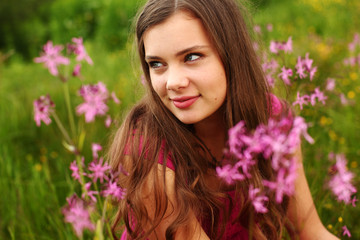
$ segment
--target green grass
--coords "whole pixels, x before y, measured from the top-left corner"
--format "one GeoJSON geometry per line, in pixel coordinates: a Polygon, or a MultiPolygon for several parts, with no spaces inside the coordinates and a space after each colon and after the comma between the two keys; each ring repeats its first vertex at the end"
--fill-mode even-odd
{"type": "MultiPolygon", "coordinates": [[[[2,126],[0,130],[0,187],[1,191],[0,204],[0,239],[75,239],[70,225],[64,223],[61,208],[66,202],[66,197],[70,196],[76,188],[75,184],[71,179],[69,165],[74,159],[73,155],[67,152],[62,146],[62,136],[53,123],[48,126],[43,124],[37,128],[33,119],[33,109],[32,102],[41,95],[50,94],[56,105],[56,111],[64,123],[68,127],[65,108],[63,85],[57,78],[51,76],[41,65],[14,60],[1,68],[0,122],[2,126]]],[[[103,51],[96,52],[100,48],[95,44],[90,44],[87,49],[94,61],[94,67],[83,65],[84,82],[73,78],[69,84],[73,106],[77,105],[82,101],[76,92],[82,83],[95,83],[102,80],[110,90],[114,90],[123,103],[119,105],[111,104],[111,115],[119,115],[140,97],[140,90],[130,62],[127,50],[111,53],[103,51]]],[[[85,152],[90,153],[90,142],[98,142],[106,146],[111,130],[104,128],[103,119],[86,125],[85,152]]],[[[79,123],[83,121],[83,116],[79,118],[79,123]]]]}
{"type": "MultiPolygon", "coordinates": [[[[360,67],[344,68],[341,61],[347,54],[347,45],[360,25],[360,21],[357,16],[360,5],[357,1],[318,1],[283,1],[264,2],[255,12],[255,22],[263,27],[270,22],[274,27],[274,31],[268,34],[264,29],[262,37],[265,46],[271,40],[285,41],[289,36],[293,36],[294,46],[294,55],[286,57],[288,62],[294,63],[297,56],[309,52],[319,70],[313,83],[299,84],[290,88],[289,100],[293,101],[298,86],[302,88],[303,93],[313,90],[316,86],[325,87],[325,80],[329,77],[336,78],[337,84],[335,91],[327,94],[329,98],[325,106],[306,107],[299,113],[312,125],[309,131],[316,141],[315,145],[303,144],[304,163],[308,179],[317,208],[324,225],[340,236],[342,225],[347,225],[353,235],[353,239],[360,239],[360,230],[357,222],[360,217],[360,209],[337,202],[334,197],[326,188],[330,163],[327,156],[329,152],[344,153],[349,161],[349,169],[356,174],[355,183],[359,190],[360,138],[360,67]],[[353,97],[347,107],[341,104],[339,98],[340,93],[353,97]]],[[[56,104],[58,114],[68,128],[62,83],[50,74],[39,64],[22,62],[15,53],[6,63],[0,63],[0,203],[0,239],[76,239],[70,225],[64,223],[61,209],[66,203],[66,198],[80,189],[71,178],[69,165],[74,159],[73,155],[67,152],[62,145],[62,137],[54,125],[37,127],[33,121],[32,102],[41,95],[49,93],[56,104]]],[[[142,94],[139,78],[134,72],[130,55],[131,49],[130,44],[123,50],[111,52],[105,48],[98,41],[86,42],[87,51],[94,61],[94,66],[83,65],[84,82],[72,78],[69,83],[73,107],[82,101],[76,92],[82,83],[93,83],[103,81],[111,91],[114,90],[123,103],[119,105],[111,104],[110,115],[121,117],[142,94]]],[[[91,142],[98,142],[106,146],[111,131],[103,126],[103,118],[87,125],[84,149],[85,155],[88,160],[91,142]]],[[[79,123],[83,121],[83,117],[79,117],[79,123]]]]}

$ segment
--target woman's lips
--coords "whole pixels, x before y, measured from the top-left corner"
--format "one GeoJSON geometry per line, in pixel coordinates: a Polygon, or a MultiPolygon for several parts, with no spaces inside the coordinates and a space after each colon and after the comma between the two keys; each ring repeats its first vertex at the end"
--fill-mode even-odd
{"type": "Polygon", "coordinates": [[[174,98],[170,99],[172,100],[174,105],[178,108],[183,109],[190,107],[191,105],[197,101],[200,96],[185,96],[187,97],[182,97],[174,98]]]}

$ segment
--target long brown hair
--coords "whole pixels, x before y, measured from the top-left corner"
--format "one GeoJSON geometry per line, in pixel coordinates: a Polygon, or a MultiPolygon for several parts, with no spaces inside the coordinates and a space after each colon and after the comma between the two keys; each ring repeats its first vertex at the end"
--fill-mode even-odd
{"type": "MultiPolygon", "coordinates": [[[[191,125],[186,125],[179,121],[164,105],[152,87],[148,65],[145,61],[145,52],[143,38],[145,32],[151,27],[161,23],[178,11],[186,11],[201,20],[211,39],[221,59],[225,69],[227,82],[227,93],[223,109],[224,121],[228,130],[241,120],[245,121],[247,129],[255,129],[259,124],[267,122],[269,115],[268,87],[257,56],[253,48],[248,26],[245,8],[232,0],[148,0],[138,15],[136,25],[136,33],[137,47],[143,71],[147,84],[147,93],[144,97],[128,114],[115,136],[109,152],[110,163],[114,171],[120,171],[121,166],[128,170],[128,175],[120,178],[119,184],[127,190],[126,198],[118,203],[119,209],[113,225],[113,233],[117,231],[122,220],[124,222],[128,233],[133,239],[146,239],[161,221],[167,208],[168,197],[159,185],[165,184],[165,179],[160,180],[156,175],[159,158],[163,160],[163,170],[164,172],[169,154],[175,167],[175,190],[179,209],[175,220],[166,231],[166,239],[173,239],[178,227],[188,223],[187,214],[190,208],[201,221],[201,216],[206,216],[212,220],[208,234],[211,239],[221,239],[225,226],[223,222],[218,220],[223,208],[221,199],[225,195],[210,188],[205,182],[205,176],[215,168],[215,163],[211,159],[211,155],[204,144],[199,141],[195,134],[191,125]],[[155,198],[155,212],[151,220],[143,202],[142,191],[145,187],[145,180],[149,177],[153,178],[153,191],[155,198]]],[[[236,184],[237,200],[241,207],[237,220],[250,232],[255,239],[280,239],[282,235],[286,212],[287,199],[281,207],[270,200],[268,205],[269,213],[265,214],[256,214],[247,198],[248,187],[250,183],[257,187],[262,188],[262,179],[272,179],[272,172],[269,161],[259,161],[258,167],[253,170],[251,179],[241,183],[236,184]]],[[[222,217],[228,218],[229,212],[222,217]]]]}

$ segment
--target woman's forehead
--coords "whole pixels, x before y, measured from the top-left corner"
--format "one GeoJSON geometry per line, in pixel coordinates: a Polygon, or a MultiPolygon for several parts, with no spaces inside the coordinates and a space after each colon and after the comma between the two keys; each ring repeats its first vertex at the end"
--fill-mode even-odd
{"type": "Polygon", "coordinates": [[[195,46],[210,46],[212,45],[207,32],[203,25],[201,20],[190,15],[186,12],[182,11],[178,11],[163,22],[153,26],[146,31],[143,38],[145,47],[146,53],[151,55],[166,51],[171,51],[175,52],[183,50],[183,49],[195,46]]]}

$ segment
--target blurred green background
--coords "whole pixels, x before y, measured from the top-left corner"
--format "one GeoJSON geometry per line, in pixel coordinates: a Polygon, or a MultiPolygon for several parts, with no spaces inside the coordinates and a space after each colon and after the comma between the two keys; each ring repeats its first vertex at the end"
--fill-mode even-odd
{"type": "MultiPolygon", "coordinates": [[[[7,0],[0,2],[0,190],[0,239],[76,239],[70,225],[64,223],[60,208],[66,204],[66,198],[79,188],[72,180],[68,164],[75,159],[62,147],[62,138],[54,125],[37,127],[33,119],[33,100],[41,95],[50,94],[55,103],[58,114],[66,123],[66,112],[61,82],[40,65],[33,63],[33,58],[39,56],[43,45],[50,39],[56,44],[65,44],[71,41],[71,37],[83,37],[87,51],[94,61],[94,66],[83,64],[82,75],[85,80],[71,79],[70,86],[72,102],[75,107],[82,101],[76,93],[80,85],[101,81],[121,99],[121,105],[111,105],[110,114],[121,117],[140,96],[142,91],[139,76],[139,66],[134,65],[132,39],[130,34],[134,15],[143,1],[126,0],[7,0]]],[[[270,40],[285,41],[291,36],[294,42],[294,55],[291,61],[295,64],[297,55],[304,56],[308,51],[318,69],[315,81],[303,86],[298,84],[281,93],[293,102],[299,88],[311,91],[317,86],[325,87],[325,81],[329,76],[336,79],[336,90],[329,94],[327,104],[307,107],[299,113],[311,124],[309,131],[316,141],[314,146],[304,143],[303,148],[304,162],[308,179],[319,214],[325,226],[334,233],[343,238],[341,227],[346,225],[352,233],[352,239],[360,239],[360,212],[359,207],[346,206],[342,203],[338,203],[325,186],[331,164],[327,156],[329,152],[344,153],[348,160],[349,169],[356,174],[354,185],[359,189],[360,139],[360,64],[353,67],[343,66],[343,59],[350,56],[348,45],[356,32],[360,32],[360,0],[252,0],[250,10],[254,17],[254,23],[261,27],[263,33],[256,36],[267,47],[270,40]],[[349,102],[346,106],[340,103],[339,96],[342,92],[349,102]],[[273,32],[266,31],[266,27],[270,22],[273,26],[273,32]]],[[[102,119],[87,125],[87,134],[85,140],[85,150],[89,151],[91,142],[98,142],[106,146],[112,130],[105,128],[102,119]]],[[[78,125],[83,124],[83,116],[78,119],[78,125]]]]}

